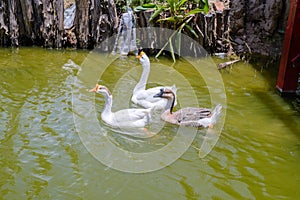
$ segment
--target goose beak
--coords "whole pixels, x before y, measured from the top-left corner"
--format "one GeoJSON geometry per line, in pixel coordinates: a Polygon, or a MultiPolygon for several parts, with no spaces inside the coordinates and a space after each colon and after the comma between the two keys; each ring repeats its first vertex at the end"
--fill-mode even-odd
{"type": "Polygon", "coordinates": [[[90,92],[96,92],[98,89],[99,85],[97,83],[96,86],[92,89],[88,91],[90,92]]]}
{"type": "Polygon", "coordinates": [[[142,50],[139,54],[139,55],[136,56],[137,59],[140,60],[140,58],[145,54],[142,50]]]}
{"type": "Polygon", "coordinates": [[[157,94],[153,96],[155,98],[162,97],[162,96],[164,92],[165,91],[161,89],[160,93],[157,94]]]}

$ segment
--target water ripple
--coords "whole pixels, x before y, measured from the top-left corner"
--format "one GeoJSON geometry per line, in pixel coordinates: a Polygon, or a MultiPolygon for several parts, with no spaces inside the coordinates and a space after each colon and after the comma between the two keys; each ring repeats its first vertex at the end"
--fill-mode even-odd
{"type": "MultiPolygon", "coordinates": [[[[271,92],[268,85],[261,75],[250,67],[237,65],[229,71],[221,72],[225,82],[228,101],[225,127],[214,149],[204,159],[199,159],[197,149],[192,147],[178,160],[164,169],[151,173],[136,175],[115,171],[104,165],[92,157],[81,142],[75,129],[72,115],[76,114],[72,108],[72,89],[77,88],[81,95],[79,101],[87,102],[86,90],[85,86],[73,84],[80,69],[75,63],[80,63],[86,54],[79,51],[65,52],[21,48],[19,52],[6,49],[1,51],[0,64],[1,81],[0,86],[0,188],[1,197],[5,199],[150,199],[296,199],[299,195],[298,186],[300,181],[299,166],[300,160],[299,117],[292,112],[288,104],[271,92]]],[[[185,104],[191,97],[191,89],[194,90],[201,106],[210,106],[208,89],[217,92],[212,88],[207,88],[200,76],[196,76],[195,69],[191,69],[189,64],[179,61],[173,68],[168,60],[161,59],[160,61],[151,60],[157,68],[162,67],[162,64],[167,64],[171,71],[176,70],[188,78],[192,88],[189,88],[178,82],[178,93],[185,104]]],[[[120,88],[124,90],[114,90],[116,96],[123,97],[127,95],[129,102],[130,94],[125,87],[133,88],[138,78],[141,68],[134,58],[123,59],[115,61],[104,73],[101,81],[114,89],[116,80],[123,77],[123,82],[130,82],[120,88]],[[132,68],[134,72],[129,76],[123,76],[132,68]]],[[[122,148],[140,151],[147,146],[155,150],[165,145],[174,137],[177,127],[166,123],[163,134],[152,140],[134,140],[116,134],[107,127],[108,137],[122,148]]],[[[206,136],[204,131],[200,129],[193,145],[198,147],[206,136]]],[[[133,105],[117,98],[115,109],[133,105]]],[[[99,97],[96,101],[96,108],[100,115],[104,102],[99,97]]],[[[97,54],[97,58],[104,59],[106,57],[97,54]]],[[[168,83],[173,83],[174,79],[167,79],[168,83]]],[[[92,141],[97,145],[97,137],[92,141]]]]}

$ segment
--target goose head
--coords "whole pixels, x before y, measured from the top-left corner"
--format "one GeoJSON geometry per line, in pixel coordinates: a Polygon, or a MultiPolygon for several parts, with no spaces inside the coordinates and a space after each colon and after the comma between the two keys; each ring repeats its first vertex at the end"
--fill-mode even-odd
{"type": "Polygon", "coordinates": [[[150,62],[148,57],[142,50],[139,55],[135,57],[140,61],[140,62],[142,65],[143,66],[150,66],[150,62]]]}
{"type": "Polygon", "coordinates": [[[155,98],[160,98],[158,97],[163,98],[172,99],[172,101],[175,97],[175,94],[174,93],[171,89],[165,88],[161,88],[159,93],[153,96],[155,98]]]}
{"type": "Polygon", "coordinates": [[[157,98],[164,98],[168,99],[168,102],[165,108],[165,109],[170,111],[171,115],[172,113],[172,112],[175,102],[175,98],[176,100],[174,92],[173,93],[172,89],[166,88],[162,88],[159,90],[161,91],[152,97],[157,98]]]}
{"type": "Polygon", "coordinates": [[[96,86],[94,88],[89,91],[89,92],[93,92],[101,94],[105,96],[111,96],[111,92],[109,90],[106,86],[96,84],[96,86]]]}

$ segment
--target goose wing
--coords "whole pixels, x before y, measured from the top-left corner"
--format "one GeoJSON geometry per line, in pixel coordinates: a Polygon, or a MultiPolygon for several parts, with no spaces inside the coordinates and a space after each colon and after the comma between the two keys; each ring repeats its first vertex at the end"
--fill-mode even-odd
{"type": "MultiPolygon", "coordinates": [[[[167,103],[167,99],[161,98],[154,98],[153,96],[160,92],[161,88],[164,88],[159,86],[157,87],[150,88],[146,90],[142,90],[133,95],[132,100],[133,102],[142,106],[146,108],[151,108],[155,106],[160,106],[165,107],[165,106],[167,103]]],[[[176,87],[175,85],[173,86],[167,86],[167,88],[169,88],[173,90],[176,95],[176,87]]],[[[176,99],[175,98],[175,107],[177,103],[176,99]]]]}
{"type": "Polygon", "coordinates": [[[156,102],[160,100],[160,98],[153,98],[154,95],[160,92],[160,89],[163,87],[153,87],[155,88],[150,88],[146,90],[139,91],[136,95],[136,99],[139,101],[142,100],[146,100],[152,102],[156,102]]]}
{"type": "Polygon", "coordinates": [[[126,110],[121,110],[114,113],[114,120],[116,124],[116,126],[131,127],[142,127],[149,123],[151,120],[150,109],[124,109],[126,110]]]}
{"type": "Polygon", "coordinates": [[[190,122],[189,123],[194,121],[195,122],[199,120],[200,119],[207,118],[211,116],[211,110],[206,108],[197,108],[187,107],[175,112],[173,114],[177,120],[179,124],[186,122],[190,122]]]}

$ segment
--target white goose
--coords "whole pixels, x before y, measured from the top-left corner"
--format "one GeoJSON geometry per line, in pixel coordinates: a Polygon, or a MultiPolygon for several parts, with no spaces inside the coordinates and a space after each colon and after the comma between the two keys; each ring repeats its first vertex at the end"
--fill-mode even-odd
{"type": "Polygon", "coordinates": [[[126,109],[120,110],[116,112],[112,112],[111,107],[112,109],[112,101],[113,101],[111,92],[109,91],[107,87],[100,85],[96,84],[95,88],[91,89],[90,92],[95,92],[100,94],[104,96],[105,98],[105,104],[104,109],[101,114],[101,119],[109,125],[115,127],[143,127],[148,124],[151,120],[151,108],[149,109],[126,109]]]}
{"type": "MultiPolygon", "coordinates": [[[[141,63],[143,68],[142,74],[139,81],[135,87],[133,91],[132,99],[131,97],[132,102],[145,108],[150,108],[154,107],[159,108],[163,108],[167,105],[167,100],[162,98],[154,98],[153,96],[159,92],[162,87],[158,87],[150,88],[146,90],[146,85],[147,81],[150,71],[150,62],[148,57],[142,50],[139,55],[137,57],[141,63]]],[[[176,86],[174,85],[172,86],[167,88],[171,89],[176,95],[176,86]]],[[[175,99],[175,106],[176,104],[177,103],[175,99]]]]}
{"type": "Polygon", "coordinates": [[[210,109],[204,108],[189,107],[183,108],[173,113],[174,101],[176,97],[176,96],[173,92],[173,91],[167,88],[162,88],[160,92],[153,97],[156,98],[164,98],[168,100],[168,102],[165,108],[165,110],[162,114],[161,117],[163,120],[173,124],[188,126],[199,127],[205,127],[213,128],[214,124],[216,123],[221,111],[222,107],[220,104],[216,106],[214,110],[212,112],[210,109]]]}

